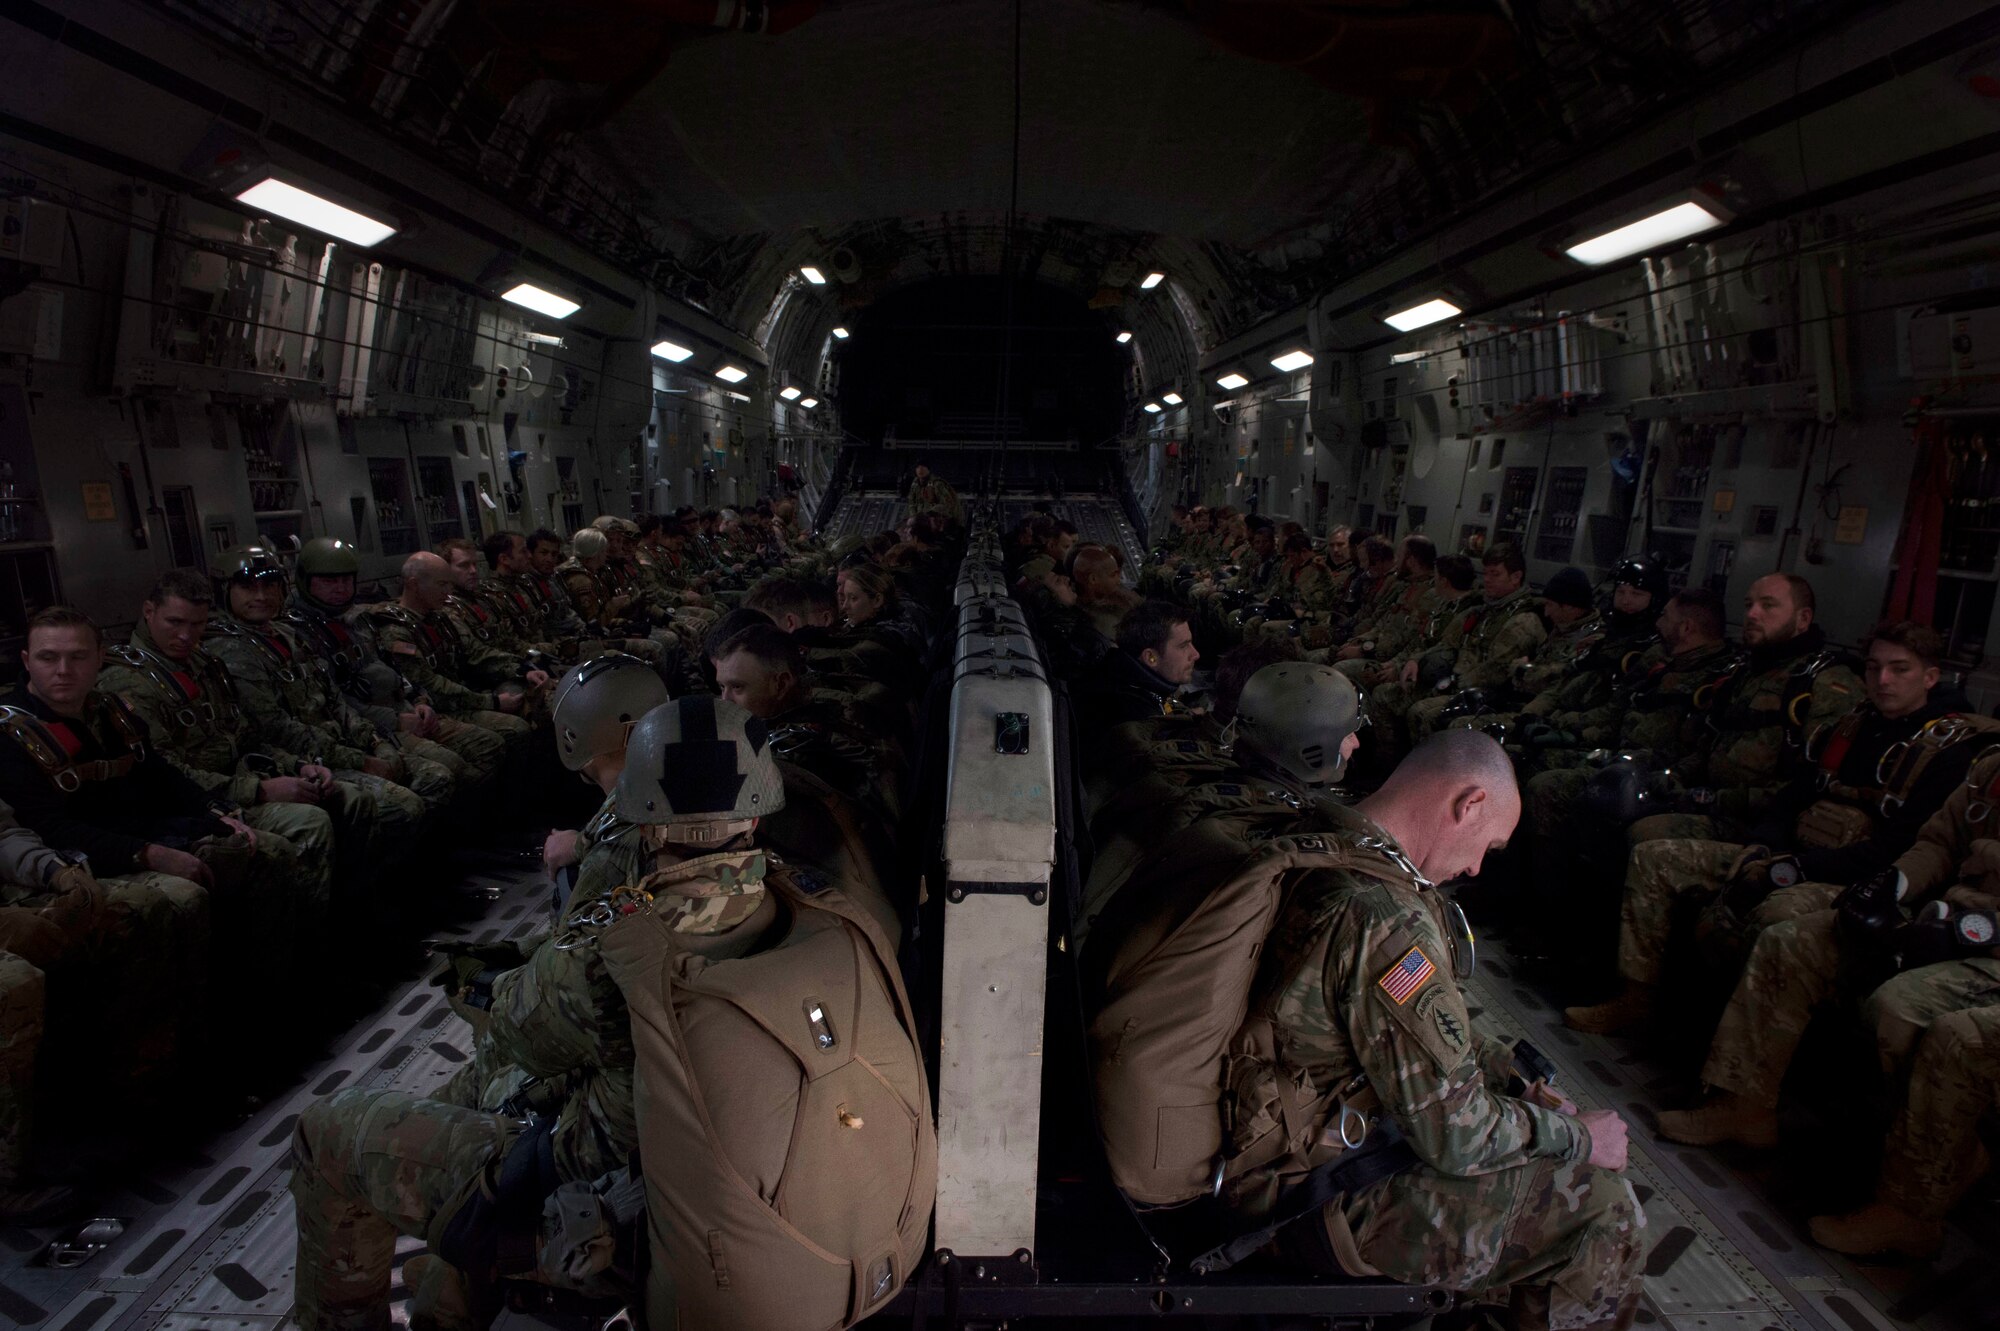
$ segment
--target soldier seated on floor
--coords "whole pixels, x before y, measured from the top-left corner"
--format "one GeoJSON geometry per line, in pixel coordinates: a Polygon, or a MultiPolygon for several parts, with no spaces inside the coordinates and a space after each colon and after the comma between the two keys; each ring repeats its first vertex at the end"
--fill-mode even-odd
{"type": "Polygon", "coordinates": [[[1747,843],[1692,839],[1655,839],[1635,846],[1627,877],[1619,951],[1624,990],[1608,1003],[1568,1010],[1567,1021],[1576,1029],[1608,1034],[1653,1015],[1675,918],[1691,907],[1704,910],[1701,933],[1713,963],[1731,972],[1757,934],[1777,922],[1831,906],[1840,886],[1870,877],[1911,846],[1924,824],[1960,785],[1974,757],[1995,734],[1982,719],[1952,716],[1929,699],[1938,678],[1944,643],[1934,629],[1905,620],[1879,625],[1866,645],[1866,703],[1812,737],[1812,762],[1772,797],[1747,843]]]}

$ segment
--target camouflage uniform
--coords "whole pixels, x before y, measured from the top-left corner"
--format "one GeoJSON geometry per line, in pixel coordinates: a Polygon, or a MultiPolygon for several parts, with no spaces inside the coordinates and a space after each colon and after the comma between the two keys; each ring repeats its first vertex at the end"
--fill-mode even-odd
{"type": "Polygon", "coordinates": [[[373,801],[358,789],[336,783],[322,804],[262,803],[260,789],[264,776],[295,775],[302,759],[265,743],[235,702],[227,676],[216,659],[197,648],[185,662],[173,662],[154,647],[142,624],[135,628],[130,646],[110,649],[110,660],[100,677],[100,689],[118,694],[141,720],[158,752],[213,799],[242,810],[242,821],[258,831],[260,845],[267,834],[297,861],[297,880],[285,894],[293,898],[290,927],[274,937],[296,931],[301,941],[317,937],[330,909],[337,855],[342,853],[349,876],[358,872],[364,860],[373,801]]]}
{"type": "Polygon", "coordinates": [[[937,474],[933,473],[925,478],[911,482],[908,498],[909,509],[912,514],[938,512],[955,521],[962,519],[962,503],[954,487],[937,474]]]}
{"type": "Polygon", "coordinates": [[[1977,1176],[1978,1124],[2000,1094],[2000,961],[1971,959],[1909,971],[1884,985],[1869,1001],[1869,1011],[1889,1026],[1882,1033],[1888,1048],[1900,1049],[1904,1029],[1915,1015],[1929,1014],[1909,1063],[1904,1103],[1887,1136],[1879,1186],[1882,1199],[1921,1219],[1940,1220],[1977,1176]]]}
{"type": "Polygon", "coordinates": [[[1436,579],[1428,574],[1410,578],[1398,574],[1399,590],[1375,613],[1357,620],[1349,640],[1361,649],[1361,656],[1339,661],[1330,661],[1336,668],[1360,684],[1372,683],[1378,671],[1387,670],[1391,661],[1399,671],[1402,654],[1419,647],[1435,630],[1440,634],[1444,626],[1442,612],[1450,605],[1436,588],[1436,579]]]}
{"type": "Polygon", "coordinates": [[[18,1182],[31,1156],[35,1091],[35,1069],[45,1030],[46,983],[43,971],[10,951],[0,950],[0,1187],[18,1182]]]}
{"type": "Polygon", "coordinates": [[[1370,694],[1370,713],[1378,725],[1404,724],[1410,744],[1419,743],[1435,729],[1437,715],[1446,707],[1454,690],[1499,687],[1510,678],[1518,658],[1531,656],[1548,635],[1536,607],[1536,597],[1524,582],[1520,590],[1476,610],[1477,619],[1464,626],[1451,672],[1449,689],[1435,690],[1428,696],[1419,696],[1418,687],[1397,682],[1381,685],[1370,694]]]}
{"type": "MultiPolygon", "coordinates": [[[[1853,945],[1843,933],[1836,910],[1823,909],[1778,922],[1759,935],[1714,1037],[1703,1073],[1704,1082],[1761,1106],[1775,1106],[1783,1076],[1813,1015],[1836,1003],[1854,1003],[1881,984],[1867,1005],[1885,1069],[1893,1074],[1904,1064],[1929,1020],[1938,1013],[1976,1005],[1971,1000],[2000,973],[1990,961],[1947,963],[1912,970],[1886,984],[1887,963],[1879,949],[1853,945]]],[[[1923,826],[1914,843],[1893,864],[1907,879],[1902,905],[1913,910],[1942,893],[1953,904],[1992,908],[1989,886],[1955,885],[1981,849],[1990,814],[1975,818],[2000,780],[2000,754],[1988,753],[1975,762],[1968,777],[1923,826]]]]}
{"type": "Polygon", "coordinates": [[[427,810],[447,805],[454,789],[448,770],[420,759],[406,766],[400,749],[380,736],[371,723],[348,705],[317,658],[303,650],[289,627],[276,620],[261,630],[220,612],[212,617],[203,648],[225,666],[238,702],[262,737],[330,767],[340,781],[365,791],[375,803],[373,850],[377,863],[393,862],[413,848],[427,810]],[[408,784],[360,770],[371,757],[404,769],[408,784]]]}
{"type": "MultiPolygon", "coordinates": [[[[294,1131],[291,1188],[297,1204],[298,1246],[294,1316],[301,1331],[379,1331],[386,1321],[396,1234],[421,1238],[436,1252],[449,1221],[480,1192],[491,1197],[497,1168],[526,1126],[518,1113],[456,1105],[395,1092],[351,1088],[307,1106],[294,1131]]],[[[638,1145],[632,1098],[633,1049],[625,1003],[600,962],[592,933],[578,946],[557,947],[553,939],[493,982],[493,1006],[478,1042],[494,1051],[474,1058],[490,1071],[504,1060],[538,1081],[524,1096],[550,1113],[546,1150],[558,1184],[592,1181],[625,1165],[638,1145]]],[[[763,851],[751,850],[702,857],[645,875],[637,884],[688,947],[679,965],[724,951],[747,951],[772,920],[763,851]]],[[[468,1306],[462,1274],[439,1263],[418,1293],[438,1327],[471,1327],[481,1323],[453,1315],[468,1306]]],[[[468,1078],[452,1082],[453,1093],[471,1094],[468,1078]]],[[[484,1100],[498,1089],[491,1083],[479,1092],[484,1100]]]]}
{"type": "Polygon", "coordinates": [[[1516,666],[1505,686],[1488,694],[1489,709],[1476,714],[1457,717],[1450,724],[1451,728],[1476,728],[1495,723],[1512,724],[1547,691],[1553,690],[1576,665],[1593,654],[1603,641],[1602,618],[1593,613],[1566,629],[1549,635],[1528,662],[1516,666]]]}
{"type": "Polygon", "coordinates": [[[440,712],[493,732],[511,745],[526,740],[532,728],[521,716],[500,711],[490,685],[515,676],[518,666],[507,662],[504,674],[477,688],[471,682],[463,645],[452,623],[441,615],[421,616],[394,601],[365,607],[363,613],[375,632],[384,660],[418,687],[440,712]]]}
{"type": "Polygon", "coordinates": [[[1501,1050],[1477,1029],[1455,980],[1436,890],[1414,876],[1395,884],[1350,871],[1323,869],[1292,886],[1268,939],[1249,1011],[1275,1028],[1277,1071],[1303,1085],[1332,1089],[1364,1082],[1418,1157],[1415,1167],[1351,1194],[1331,1207],[1350,1232],[1361,1259],[1377,1272],[1405,1282],[1439,1284],[1486,1300],[1512,1292],[1516,1327],[1627,1327],[1636,1309],[1643,1256],[1643,1211],[1624,1177],[1588,1164],[1590,1137],[1577,1118],[1504,1094],[1501,1050]]]}
{"type": "Polygon", "coordinates": [[[423,738],[400,729],[400,716],[428,698],[384,659],[375,631],[359,610],[336,616],[295,591],[288,602],[286,618],[300,650],[317,658],[347,702],[382,735],[390,737],[407,759],[442,768],[459,793],[483,785],[498,773],[506,748],[497,736],[478,727],[439,716],[435,738],[423,738]]]}

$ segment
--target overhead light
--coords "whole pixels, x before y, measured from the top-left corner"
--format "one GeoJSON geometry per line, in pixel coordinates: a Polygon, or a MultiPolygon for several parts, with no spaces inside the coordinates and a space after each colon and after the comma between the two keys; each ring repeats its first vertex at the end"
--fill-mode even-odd
{"type": "Polygon", "coordinates": [[[780,390],[780,397],[788,401],[797,401],[802,395],[801,389],[789,385],[780,390]]]}
{"type": "Polygon", "coordinates": [[[834,338],[841,340],[846,340],[850,335],[849,330],[844,327],[836,326],[831,331],[834,338]]]}
{"type": "Polygon", "coordinates": [[[748,372],[731,364],[726,364],[714,371],[715,377],[729,383],[737,383],[749,378],[748,372]]]}
{"type": "Polygon", "coordinates": [[[725,390],[725,396],[731,400],[748,403],[752,400],[748,395],[732,390],[725,390]]]}
{"type": "Polygon", "coordinates": [[[1116,336],[1115,340],[1120,344],[1124,344],[1128,343],[1132,340],[1133,334],[1129,331],[1121,331],[1116,336]]]}
{"type": "Polygon", "coordinates": [[[562,346],[563,338],[559,335],[536,332],[525,332],[522,337],[530,344],[546,346],[562,346]]]}
{"type": "Polygon", "coordinates": [[[1184,401],[1178,393],[1169,391],[1162,394],[1161,401],[1168,405],[1179,405],[1184,401]]]}
{"type": "Polygon", "coordinates": [[[800,402],[800,406],[805,409],[811,409],[816,408],[819,403],[819,399],[812,397],[806,397],[800,402]]]}
{"type": "Polygon", "coordinates": [[[825,285],[827,280],[823,273],[814,266],[802,266],[799,272],[809,283],[816,286],[825,285]]]}
{"type": "Polygon", "coordinates": [[[397,232],[397,227],[275,178],[268,178],[235,196],[238,202],[363,248],[372,247],[397,232]]]}
{"type": "Polygon", "coordinates": [[[1149,290],[1158,286],[1165,278],[1164,272],[1152,271],[1140,283],[1140,290],[1149,290]]]}
{"type": "Polygon", "coordinates": [[[501,294],[501,299],[556,319],[566,318],[580,308],[581,303],[527,282],[522,282],[501,294]]]}
{"type": "Polygon", "coordinates": [[[664,339],[651,346],[651,355],[675,363],[685,362],[695,354],[693,350],[669,340],[664,339]]]}
{"type": "Polygon", "coordinates": [[[1383,316],[1383,321],[1399,331],[1408,332],[1460,314],[1463,310],[1443,298],[1434,298],[1420,304],[1383,316]]]}
{"type": "Polygon", "coordinates": [[[1692,199],[1567,247],[1565,251],[1571,258],[1588,265],[1600,265],[1653,250],[1722,225],[1729,219],[1724,210],[1692,199]]]}
{"type": "Polygon", "coordinates": [[[1288,373],[1307,367],[1314,363],[1314,357],[1305,350],[1296,349],[1272,358],[1270,363],[1279,371],[1288,373]]]}
{"type": "Polygon", "coordinates": [[[1219,377],[1216,381],[1217,385],[1225,390],[1232,391],[1245,387],[1250,382],[1248,378],[1240,373],[1230,372],[1219,377]]]}
{"type": "Polygon", "coordinates": [[[1410,363],[1426,359],[1434,353],[1427,350],[1414,350],[1391,354],[1390,364],[1397,365],[1410,363]]]}
{"type": "Polygon", "coordinates": [[[1162,406],[1156,402],[1149,402],[1144,405],[1143,410],[1150,414],[1157,414],[1163,411],[1162,406]]]}

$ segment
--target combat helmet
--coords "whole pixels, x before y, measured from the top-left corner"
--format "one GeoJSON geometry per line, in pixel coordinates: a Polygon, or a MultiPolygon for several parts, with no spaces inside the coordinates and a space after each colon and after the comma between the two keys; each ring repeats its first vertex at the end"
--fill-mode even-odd
{"type": "Polygon", "coordinates": [[[214,587],[219,608],[228,610],[228,588],[238,580],[257,581],[272,577],[282,580],[286,577],[283,565],[274,552],[259,545],[246,545],[233,548],[213,557],[210,562],[209,571],[214,587]]]}
{"type": "Polygon", "coordinates": [[[1337,781],[1345,770],[1344,741],[1368,723],[1363,697],[1348,677],[1328,666],[1299,661],[1286,661],[1270,664],[1254,673],[1241,691],[1233,724],[1238,754],[1312,788],[1337,781]]]}
{"type": "Polygon", "coordinates": [[[1641,555],[1625,558],[1616,567],[1612,580],[1614,584],[1629,584],[1647,592],[1653,599],[1653,609],[1657,612],[1661,607],[1663,598],[1668,586],[1668,576],[1665,566],[1656,558],[1641,555]]]}
{"type": "Polygon", "coordinates": [[[591,526],[595,529],[608,535],[614,533],[622,534],[629,537],[639,536],[638,524],[629,519],[613,515],[605,514],[594,519],[591,526]]]}
{"type": "Polygon", "coordinates": [[[706,694],[691,694],[652,709],[638,722],[627,745],[627,763],[612,795],[617,814],[628,821],[658,828],[664,841],[702,846],[722,842],[751,829],[756,819],[778,812],[785,806],[784,783],[769,745],[767,725],[740,706],[706,694]]]}
{"type": "Polygon", "coordinates": [[[332,537],[318,537],[307,542],[300,550],[296,560],[297,573],[302,580],[317,576],[333,577],[359,575],[360,561],[356,548],[350,543],[332,537]]]}
{"type": "Polygon", "coordinates": [[[668,701],[667,688],[653,668],[638,658],[622,652],[608,652],[570,668],[554,690],[551,711],[559,757],[567,770],[580,771],[594,758],[625,748],[632,730],[643,716],[668,701]]]}

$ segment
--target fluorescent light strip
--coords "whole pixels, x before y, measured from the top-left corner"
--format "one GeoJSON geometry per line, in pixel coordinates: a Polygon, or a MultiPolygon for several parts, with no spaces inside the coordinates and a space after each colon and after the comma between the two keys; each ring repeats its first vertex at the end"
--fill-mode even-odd
{"type": "Polygon", "coordinates": [[[1601,265],[1656,249],[1722,225],[1725,219],[1698,203],[1688,201],[1568,247],[1565,251],[1571,258],[1588,265],[1601,265]]]}
{"type": "Polygon", "coordinates": [[[1240,373],[1230,372],[1219,377],[1216,381],[1217,385],[1225,390],[1232,391],[1245,387],[1250,382],[1248,378],[1240,373]]]}
{"type": "Polygon", "coordinates": [[[844,327],[836,326],[831,331],[833,337],[840,340],[846,340],[850,335],[849,330],[844,327]]]}
{"type": "Polygon", "coordinates": [[[1383,321],[1399,331],[1406,332],[1427,326],[1462,313],[1460,308],[1443,298],[1435,298],[1403,310],[1383,316],[1383,321]]]}
{"type": "Polygon", "coordinates": [[[726,364],[714,371],[714,376],[728,383],[738,383],[750,377],[748,372],[731,364],[726,364]]]}
{"type": "Polygon", "coordinates": [[[1434,353],[1427,350],[1414,350],[1392,354],[1390,358],[1390,364],[1395,365],[1407,364],[1425,359],[1434,353]]]}
{"type": "Polygon", "coordinates": [[[274,178],[267,179],[238,194],[236,200],[254,208],[363,248],[372,247],[397,232],[397,227],[274,178]]]}
{"type": "Polygon", "coordinates": [[[806,397],[798,404],[805,409],[811,409],[816,408],[819,404],[819,399],[812,397],[806,397]]]}
{"type": "Polygon", "coordinates": [[[1164,280],[1165,276],[1162,272],[1152,271],[1140,283],[1140,290],[1150,290],[1158,286],[1164,280]]]}
{"type": "Polygon", "coordinates": [[[1170,391],[1162,394],[1161,401],[1168,405],[1179,405],[1183,402],[1183,398],[1176,392],[1170,391]]]}
{"type": "Polygon", "coordinates": [[[1133,335],[1130,331],[1121,331],[1116,336],[1116,341],[1121,344],[1129,343],[1132,339],[1133,335]]]}
{"type": "Polygon", "coordinates": [[[827,280],[823,273],[814,266],[802,266],[799,271],[801,276],[812,285],[818,286],[825,285],[827,280]]]}
{"type": "Polygon", "coordinates": [[[563,319],[576,312],[580,307],[580,303],[530,283],[522,282],[501,294],[501,299],[556,319],[563,319]]]}
{"type": "Polygon", "coordinates": [[[675,363],[685,362],[695,354],[693,350],[669,340],[662,340],[651,346],[651,355],[675,363]]]}
{"type": "Polygon", "coordinates": [[[787,386],[780,390],[780,397],[788,401],[797,401],[802,395],[802,391],[793,386],[787,386]]]}
{"type": "Polygon", "coordinates": [[[536,332],[528,332],[523,334],[526,341],[531,344],[546,346],[562,346],[563,338],[559,335],[536,332]]]}
{"type": "Polygon", "coordinates": [[[1143,410],[1150,414],[1157,414],[1163,411],[1162,406],[1156,402],[1149,402],[1143,405],[1143,410]]]}
{"type": "Polygon", "coordinates": [[[1311,354],[1301,349],[1295,349],[1273,358],[1270,363],[1279,371],[1289,373],[1309,366],[1315,362],[1311,354]]]}

